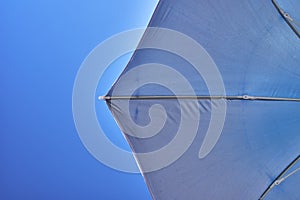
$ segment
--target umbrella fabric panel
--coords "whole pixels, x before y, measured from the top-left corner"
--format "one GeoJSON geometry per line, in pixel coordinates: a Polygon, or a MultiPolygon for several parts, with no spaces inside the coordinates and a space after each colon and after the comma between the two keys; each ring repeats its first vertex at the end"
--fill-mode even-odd
{"type": "MultiPolygon", "coordinates": [[[[299,66],[300,60],[300,45],[299,40],[276,9],[271,0],[232,1],[216,0],[212,1],[196,0],[161,0],[153,16],[149,26],[168,28],[181,32],[192,38],[205,48],[217,66],[223,79],[227,95],[241,95],[298,98],[300,97],[300,70],[299,66]]],[[[197,95],[209,95],[208,91],[200,75],[187,64],[185,60],[176,55],[158,50],[143,49],[136,52],[123,74],[136,67],[142,64],[155,62],[165,64],[175,69],[188,78],[197,95]]],[[[140,44],[141,49],[147,43],[158,41],[174,43],[167,35],[163,36],[161,34],[148,36],[147,31],[140,44]]],[[[173,82],[175,88],[182,88],[182,93],[186,92],[180,83],[173,82]]],[[[300,7],[300,2],[293,8],[296,13],[296,8],[300,7]]],[[[123,95],[122,92],[116,93],[115,91],[114,95],[123,95]]],[[[135,80],[139,80],[139,74],[136,74],[135,80]]],[[[160,74],[157,72],[153,71],[154,74],[160,74]]],[[[113,89],[109,93],[111,96],[113,89]]],[[[153,93],[149,92],[151,96],[153,93]]]]}
{"type": "MultiPolygon", "coordinates": [[[[145,177],[155,199],[193,199],[197,197],[204,199],[258,199],[264,191],[299,153],[300,144],[299,125],[299,115],[300,109],[297,102],[259,101],[244,101],[236,100],[227,102],[228,108],[225,126],[219,141],[210,154],[205,159],[199,159],[198,154],[208,127],[211,115],[210,110],[210,102],[202,100],[197,102],[200,106],[199,110],[201,118],[195,139],[188,150],[175,162],[171,165],[158,171],[143,174],[145,177]]],[[[128,140],[135,152],[147,152],[162,148],[172,140],[180,124],[180,115],[188,115],[192,121],[194,114],[190,114],[190,110],[182,110],[179,116],[178,112],[181,108],[176,100],[145,100],[141,102],[136,100],[130,101],[130,110],[137,124],[146,125],[149,121],[148,114],[150,106],[160,103],[170,116],[174,111],[178,113],[169,118],[164,127],[156,136],[144,139],[138,138],[141,133],[132,129],[120,110],[124,104],[123,100],[112,100],[111,109],[124,133],[134,134],[135,137],[126,135],[128,140]]],[[[143,160],[140,164],[142,170],[151,164],[154,160],[143,160]]],[[[288,185],[292,188],[286,191],[298,189],[297,185],[288,185]]],[[[283,193],[286,197],[294,196],[289,193],[283,193]]],[[[276,199],[281,199],[282,195],[279,195],[276,199]]],[[[198,109],[195,103],[195,107],[190,109],[198,109]]],[[[192,134],[188,131],[185,135],[192,134]]]]}

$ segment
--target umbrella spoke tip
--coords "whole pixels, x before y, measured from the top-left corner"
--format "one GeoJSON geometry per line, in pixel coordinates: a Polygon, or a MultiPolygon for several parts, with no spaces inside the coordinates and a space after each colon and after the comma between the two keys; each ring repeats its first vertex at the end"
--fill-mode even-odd
{"type": "Polygon", "coordinates": [[[111,98],[108,96],[98,96],[98,100],[109,100],[111,98]]]}

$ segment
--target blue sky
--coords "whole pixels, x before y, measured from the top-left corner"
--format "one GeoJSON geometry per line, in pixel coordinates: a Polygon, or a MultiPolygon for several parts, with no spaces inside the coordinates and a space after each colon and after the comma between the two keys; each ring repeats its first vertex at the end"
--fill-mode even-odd
{"type": "MultiPolygon", "coordinates": [[[[131,28],[146,27],[157,1],[124,0],[80,1],[35,0],[23,1],[12,0],[0,2],[0,51],[1,55],[0,64],[0,74],[1,108],[0,117],[1,121],[0,132],[0,199],[7,200],[23,199],[42,200],[54,199],[58,200],[131,199],[151,199],[141,175],[133,175],[116,171],[105,166],[92,157],[82,144],[77,134],[73,120],[72,111],[72,90],[77,71],[84,59],[94,47],[112,35],[131,28]]],[[[103,115],[101,123],[105,124],[104,129],[113,135],[107,135],[113,142],[128,150],[127,145],[103,103],[97,103],[99,115],[103,115]]],[[[129,57],[128,55],[115,62],[114,67],[106,71],[106,83],[112,82],[124,67],[129,57]]],[[[104,94],[110,85],[100,83],[98,89],[99,95],[104,94]]]]}

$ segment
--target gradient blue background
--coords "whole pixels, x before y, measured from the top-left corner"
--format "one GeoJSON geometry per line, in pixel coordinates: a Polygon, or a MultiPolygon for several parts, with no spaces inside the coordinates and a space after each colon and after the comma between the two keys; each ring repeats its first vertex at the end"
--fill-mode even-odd
{"type": "MultiPolygon", "coordinates": [[[[0,116],[1,121],[0,132],[0,200],[31,199],[45,200],[49,199],[62,200],[70,199],[74,200],[115,199],[151,199],[141,175],[135,175],[118,172],[103,165],[93,158],[83,146],[77,134],[72,115],[72,90],[77,71],[84,59],[94,47],[112,35],[130,28],[146,27],[157,1],[124,0],[78,1],[37,0],[21,1],[12,0],[0,2],[0,89],[1,93],[0,116]]],[[[128,147],[111,117],[104,103],[96,103],[101,123],[105,125],[103,129],[107,132],[112,141],[126,149],[128,147]]],[[[110,85],[125,66],[129,56],[125,56],[114,63],[114,67],[108,70],[98,89],[97,94],[101,95],[105,94],[110,85]]]]}

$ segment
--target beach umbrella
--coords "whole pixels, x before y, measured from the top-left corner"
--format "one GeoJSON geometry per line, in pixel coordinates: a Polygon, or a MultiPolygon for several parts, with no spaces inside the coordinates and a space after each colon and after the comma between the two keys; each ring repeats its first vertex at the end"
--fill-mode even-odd
{"type": "Polygon", "coordinates": [[[300,2],[296,0],[277,1],[265,0],[160,0],[146,31],[126,68],[105,97],[106,102],[130,145],[153,198],[158,200],[179,199],[185,200],[204,199],[215,200],[222,199],[273,199],[277,200],[290,199],[300,199],[300,160],[300,65],[299,14],[300,2]]]}

